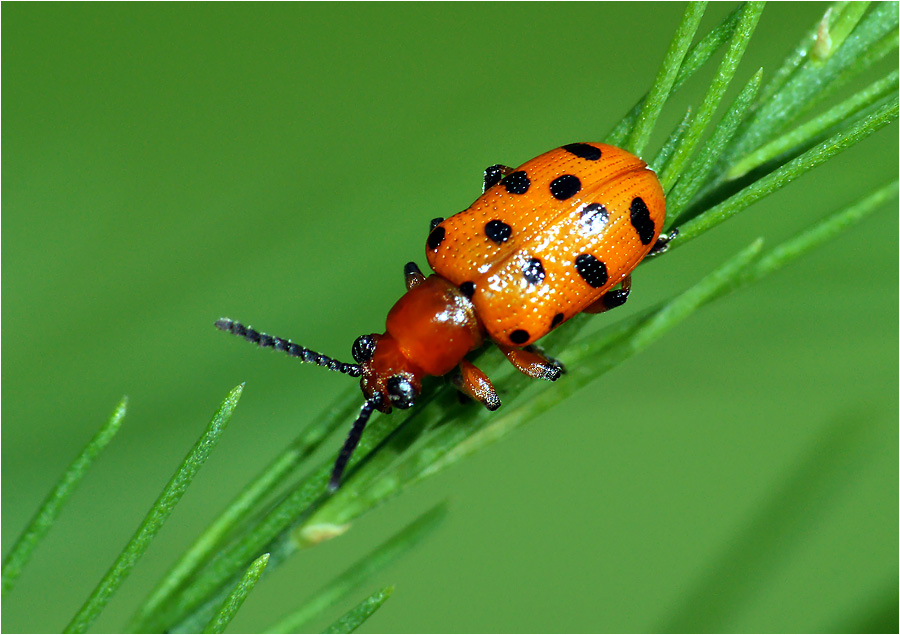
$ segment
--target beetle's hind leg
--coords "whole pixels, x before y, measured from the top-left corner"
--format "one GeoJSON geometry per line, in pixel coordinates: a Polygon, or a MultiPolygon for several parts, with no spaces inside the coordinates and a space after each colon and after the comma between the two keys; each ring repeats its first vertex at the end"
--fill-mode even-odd
{"type": "Polygon", "coordinates": [[[666,252],[669,246],[669,244],[679,233],[677,227],[665,234],[661,234],[654,245],[648,253],[646,257],[651,258],[666,252]]]}
{"type": "Polygon", "coordinates": [[[564,365],[557,360],[548,356],[538,347],[533,345],[522,348],[499,346],[501,351],[517,370],[532,378],[556,381],[565,371],[564,365]]]}
{"type": "Polygon", "coordinates": [[[450,375],[450,379],[454,386],[463,394],[481,403],[489,410],[493,411],[499,408],[501,404],[499,396],[487,376],[478,368],[466,360],[462,360],[457,370],[450,375]]]}

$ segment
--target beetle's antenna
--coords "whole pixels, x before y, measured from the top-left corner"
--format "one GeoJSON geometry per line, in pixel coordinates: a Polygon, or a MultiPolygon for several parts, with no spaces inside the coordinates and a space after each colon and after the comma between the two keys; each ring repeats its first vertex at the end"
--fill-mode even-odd
{"type": "Polygon", "coordinates": [[[222,318],[216,321],[215,326],[220,330],[231,333],[257,345],[262,348],[268,347],[285,353],[291,356],[300,358],[302,362],[313,363],[323,367],[355,377],[361,376],[361,369],[359,365],[344,363],[311,350],[285,339],[264,333],[227,318],[222,318]]]}
{"type": "Polygon", "coordinates": [[[348,436],[335,462],[332,472],[328,487],[330,492],[334,492],[339,488],[342,475],[348,462],[359,442],[365,427],[372,413],[381,401],[381,395],[377,393],[374,397],[366,401],[363,405],[359,415],[354,423],[348,436]]]}

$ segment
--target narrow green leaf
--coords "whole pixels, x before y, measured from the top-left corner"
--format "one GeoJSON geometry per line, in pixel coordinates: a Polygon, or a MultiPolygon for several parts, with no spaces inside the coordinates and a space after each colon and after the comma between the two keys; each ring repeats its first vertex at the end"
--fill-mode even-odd
{"type": "Polygon", "coordinates": [[[359,388],[353,386],[342,395],[341,405],[329,410],[324,417],[318,419],[300,434],[280,455],[243,489],[212,524],[207,528],[181,557],[150,595],[130,623],[129,631],[161,630],[159,626],[152,623],[161,606],[169,602],[173,596],[221,546],[223,542],[239,523],[245,521],[251,512],[307,458],[320,447],[322,443],[336,428],[347,425],[358,406],[353,402],[359,388]]]}
{"type": "Polygon", "coordinates": [[[325,634],[343,634],[352,633],[383,605],[386,600],[391,596],[394,590],[394,586],[388,586],[373,594],[366,599],[356,607],[347,613],[322,632],[325,634]]]}
{"type": "Polygon", "coordinates": [[[727,174],[726,178],[734,179],[794,148],[802,146],[821,134],[887,95],[897,91],[898,83],[898,72],[895,70],[885,77],[856,93],[846,100],[806,123],[793,129],[748,155],[736,163],[727,174]]]}
{"type": "Polygon", "coordinates": [[[840,14],[832,23],[827,19],[823,19],[818,30],[816,42],[812,49],[812,58],[814,62],[819,63],[826,61],[840,48],[846,38],[853,30],[864,14],[871,2],[856,1],[848,3],[840,14]]]}
{"type": "MultiPolygon", "coordinates": [[[[800,67],[782,87],[760,106],[748,123],[737,136],[733,147],[729,149],[727,162],[731,163],[755,150],[770,140],[813,106],[829,95],[838,87],[865,69],[867,64],[875,60],[872,51],[877,43],[884,43],[884,38],[898,29],[898,6],[896,2],[883,2],[877,4],[861,21],[839,49],[834,52],[824,65],[807,64],[800,67]]],[[[896,46],[896,39],[886,44],[896,46]]]]}
{"type": "Polygon", "coordinates": [[[805,173],[870,135],[897,118],[898,112],[898,102],[896,96],[891,102],[882,106],[869,117],[836,134],[762,178],[754,182],[724,201],[679,226],[679,237],[670,243],[672,249],[696,237],[739,212],[758,200],[778,190],[805,173]]]}
{"type": "Polygon", "coordinates": [[[666,200],[666,213],[671,225],[683,209],[693,198],[705,183],[711,170],[728,145],[754,100],[762,80],[762,69],[759,69],[739,94],[708,140],[701,149],[696,159],[691,163],[666,200]]]}
{"type": "Polygon", "coordinates": [[[393,562],[416,545],[436,528],[446,515],[447,509],[446,503],[441,503],[422,515],[354,564],[332,581],[299,609],[287,616],[269,629],[268,633],[290,633],[301,632],[308,623],[342,600],[373,575],[393,562]]]}
{"type": "Polygon", "coordinates": [[[779,91],[795,72],[808,60],[810,51],[816,41],[822,20],[828,19],[833,20],[849,2],[841,1],[833,3],[825,13],[806,33],[761,91],[759,97],[759,104],[767,102],[775,93],[779,91]]]}
{"type": "Polygon", "coordinates": [[[30,560],[36,548],[51,528],[65,503],[78,486],[98,455],[107,445],[118,431],[126,412],[127,397],[123,397],[104,426],[95,435],[70,465],[40,507],[10,551],[4,561],[2,569],[2,595],[4,596],[12,589],[22,570],[30,560]]]}
{"type": "Polygon", "coordinates": [[[691,122],[693,113],[691,108],[688,108],[679,125],[675,128],[652,161],[648,162],[651,168],[654,172],[660,173],[665,168],[675,149],[678,145],[683,137],[691,122]]]}
{"type": "Polygon", "coordinates": [[[796,259],[812,249],[833,238],[862,220],[898,194],[898,182],[895,180],[829,217],[770,251],[755,266],[752,271],[752,280],[756,280],[773,272],[796,259]]]}
{"type": "MultiPolygon", "coordinates": [[[[264,550],[275,552],[275,548],[268,546],[278,538],[282,557],[299,548],[300,544],[288,538],[288,531],[297,519],[307,514],[311,507],[327,497],[327,484],[331,469],[331,462],[322,465],[301,482],[289,495],[242,535],[240,539],[216,555],[197,575],[152,622],[152,630],[172,630],[216,594],[230,580],[237,576],[257,554],[264,550]]],[[[348,474],[362,461],[366,461],[374,449],[388,436],[409,419],[419,416],[426,409],[418,407],[387,417],[377,417],[370,421],[348,468],[348,474]]],[[[426,405],[436,394],[423,395],[422,406],[426,405]]],[[[330,536],[323,534],[318,539],[323,540],[330,536]]],[[[335,526],[334,531],[340,533],[340,528],[335,526]]]]}
{"type": "Polygon", "coordinates": [[[681,66],[696,32],[706,7],[706,1],[701,2],[690,2],[685,11],[680,24],[671,42],[653,85],[649,92],[625,146],[629,151],[638,156],[642,154],[655,125],[659,115],[671,92],[681,66]]]}
{"type": "Polygon", "coordinates": [[[186,457],[181,466],[168,483],[129,542],[87,600],[68,625],[65,632],[83,633],[88,629],[128,575],[170,515],[222,434],[237,404],[243,389],[242,383],[229,393],[213,417],[207,429],[186,457]]]}
{"type": "MultiPolygon", "coordinates": [[[[671,94],[675,93],[694,73],[705,65],[717,50],[730,39],[738,23],[743,5],[739,5],[731,14],[724,19],[705,37],[689,50],[681,66],[677,77],[671,89],[671,94]]],[[[632,108],[605,138],[605,142],[620,147],[624,146],[626,138],[634,126],[647,98],[646,93],[632,108]]]]}
{"type": "Polygon", "coordinates": [[[660,176],[660,181],[665,191],[669,191],[678,179],[716,111],[735,73],[755,29],[764,7],[764,2],[748,2],[742,12],[738,26],[730,41],[725,54],[692,123],[665,169],[660,176]]]}
{"type": "Polygon", "coordinates": [[[265,553],[253,562],[241,578],[231,593],[222,605],[219,611],[207,625],[202,633],[223,633],[259,580],[268,562],[270,554],[265,553]]]}

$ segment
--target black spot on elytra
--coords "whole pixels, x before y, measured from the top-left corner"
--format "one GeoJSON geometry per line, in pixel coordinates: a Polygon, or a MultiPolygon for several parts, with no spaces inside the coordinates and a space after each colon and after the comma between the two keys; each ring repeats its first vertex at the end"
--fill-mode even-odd
{"type": "Polygon", "coordinates": [[[565,200],[572,197],[580,191],[581,187],[581,183],[577,176],[566,174],[553,180],[550,185],[551,194],[558,200],[565,200]]]}
{"type": "Polygon", "coordinates": [[[525,330],[521,329],[517,329],[511,333],[509,337],[511,341],[515,344],[523,344],[530,339],[530,334],[525,330]]]}
{"type": "Polygon", "coordinates": [[[486,223],[484,231],[486,236],[495,243],[500,244],[507,241],[510,237],[512,233],[512,228],[507,224],[499,220],[493,220],[486,223]]]}
{"type": "Polygon", "coordinates": [[[433,250],[437,249],[445,238],[445,231],[444,227],[438,226],[431,231],[428,237],[427,241],[427,245],[429,249],[433,250]]]}
{"type": "Polygon", "coordinates": [[[592,203],[583,207],[580,212],[581,216],[580,221],[584,231],[591,234],[598,233],[608,224],[609,216],[607,209],[602,204],[596,203],[592,203]]]}
{"type": "Polygon", "coordinates": [[[650,216],[649,209],[641,197],[635,197],[632,201],[630,207],[630,215],[631,223],[637,232],[642,244],[647,245],[652,241],[655,233],[655,226],[650,216]]]}
{"type": "Polygon", "coordinates": [[[476,288],[475,283],[471,281],[467,281],[459,285],[459,289],[466,297],[470,298],[474,295],[476,288]]]}
{"type": "Polygon", "coordinates": [[[533,257],[524,263],[522,270],[525,278],[530,284],[537,284],[545,278],[545,272],[541,262],[538,258],[533,257]]]}
{"type": "Polygon", "coordinates": [[[564,319],[564,313],[557,313],[552,319],[550,328],[553,329],[560,325],[564,319]]]}
{"type": "Polygon", "coordinates": [[[591,254],[581,254],[575,260],[575,269],[588,285],[594,288],[602,287],[608,280],[608,276],[607,269],[604,263],[591,254]]]}
{"type": "Polygon", "coordinates": [[[591,161],[595,161],[601,159],[601,151],[600,149],[585,143],[574,143],[563,146],[562,148],[572,154],[580,158],[591,161]]]}
{"type": "Polygon", "coordinates": [[[501,183],[506,189],[508,193],[515,194],[523,194],[527,192],[530,186],[530,180],[525,171],[516,171],[504,178],[501,183]]]}

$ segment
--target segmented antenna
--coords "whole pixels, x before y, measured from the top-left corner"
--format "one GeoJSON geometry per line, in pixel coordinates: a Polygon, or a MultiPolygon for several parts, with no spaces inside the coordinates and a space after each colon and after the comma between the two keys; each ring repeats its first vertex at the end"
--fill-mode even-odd
{"type": "Polygon", "coordinates": [[[356,364],[343,363],[282,338],[263,333],[228,318],[222,318],[216,321],[215,326],[221,330],[243,338],[249,342],[256,344],[262,348],[272,348],[294,357],[300,358],[302,362],[311,363],[355,377],[361,376],[361,367],[356,364]]]}
{"type": "Polygon", "coordinates": [[[350,458],[359,442],[365,427],[371,415],[380,402],[381,398],[380,394],[376,394],[374,397],[366,401],[363,405],[359,415],[352,427],[334,465],[328,487],[330,492],[334,492],[339,488],[342,475],[350,458]]]}

